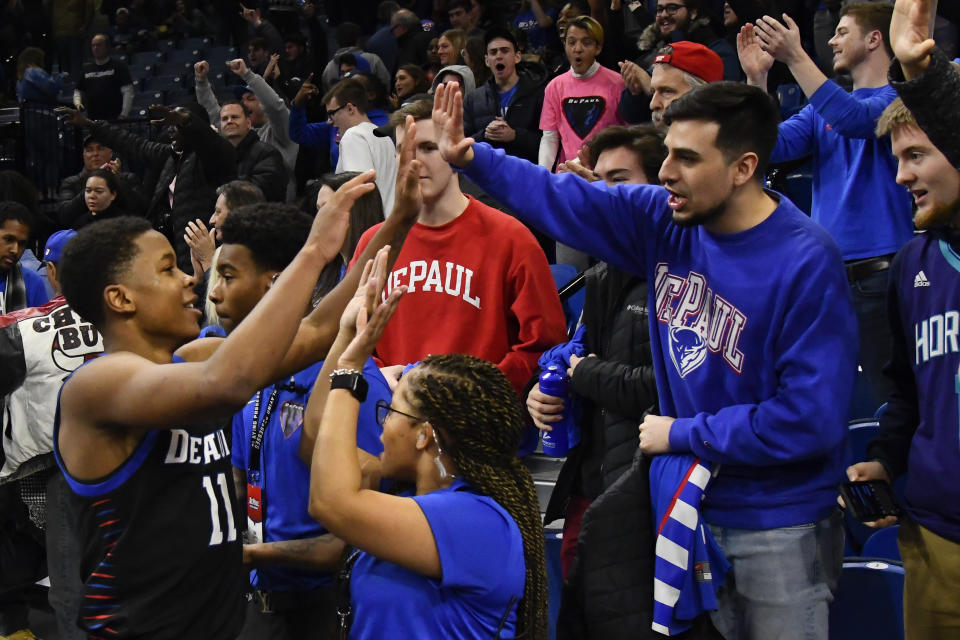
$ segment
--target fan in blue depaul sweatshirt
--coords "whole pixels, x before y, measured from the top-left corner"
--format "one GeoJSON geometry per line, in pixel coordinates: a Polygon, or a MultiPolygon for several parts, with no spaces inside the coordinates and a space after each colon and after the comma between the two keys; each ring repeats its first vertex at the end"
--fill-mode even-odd
{"type": "Polygon", "coordinates": [[[702,513],[709,524],[747,529],[771,529],[824,520],[836,506],[836,485],[843,476],[847,411],[853,385],[857,347],[856,324],[840,254],[830,236],[784,197],[771,193],[781,203],[767,219],[747,231],[726,235],[712,234],[701,226],[682,227],[673,223],[665,189],[654,185],[600,187],[568,174],[550,175],[546,170],[479,143],[473,146],[475,157],[464,173],[518,215],[555,239],[633,273],[647,277],[650,283],[650,332],[661,414],[676,417],[669,434],[671,450],[723,465],[704,502],[702,513]]]}

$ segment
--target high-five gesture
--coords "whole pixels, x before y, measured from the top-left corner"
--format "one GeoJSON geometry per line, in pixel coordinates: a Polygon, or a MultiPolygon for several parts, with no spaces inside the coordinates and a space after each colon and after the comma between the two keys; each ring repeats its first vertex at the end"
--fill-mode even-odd
{"type": "Polygon", "coordinates": [[[933,8],[931,0],[897,0],[895,6],[889,30],[891,46],[897,59],[901,64],[906,78],[910,79],[923,73],[929,64],[929,56],[935,45],[934,41],[930,36],[930,25],[933,8]]]}
{"type": "Polygon", "coordinates": [[[462,94],[457,83],[441,83],[437,87],[434,99],[434,105],[432,119],[436,128],[440,132],[439,149],[443,158],[449,163],[460,168],[466,167],[473,159],[474,155],[472,147],[474,143],[473,138],[465,138],[463,124],[463,103],[462,94]]]}

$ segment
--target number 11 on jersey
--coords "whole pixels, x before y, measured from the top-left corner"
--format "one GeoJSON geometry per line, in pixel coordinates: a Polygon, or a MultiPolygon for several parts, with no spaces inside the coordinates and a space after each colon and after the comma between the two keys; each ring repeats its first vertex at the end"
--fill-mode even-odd
{"type": "Polygon", "coordinates": [[[216,483],[219,487],[223,503],[222,508],[215,489],[214,484],[210,476],[203,476],[202,482],[210,501],[210,509],[212,525],[212,529],[209,546],[218,545],[224,543],[224,534],[220,517],[221,509],[225,510],[227,521],[227,542],[234,542],[237,538],[237,532],[234,521],[233,507],[229,493],[225,473],[218,473],[216,483]]]}

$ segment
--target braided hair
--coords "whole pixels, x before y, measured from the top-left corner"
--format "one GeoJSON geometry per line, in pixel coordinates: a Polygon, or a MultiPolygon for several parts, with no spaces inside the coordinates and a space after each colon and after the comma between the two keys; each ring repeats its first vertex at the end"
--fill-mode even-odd
{"type": "Polygon", "coordinates": [[[517,397],[504,375],[491,363],[469,355],[449,354],[429,356],[414,370],[409,390],[418,413],[428,419],[433,427],[440,447],[455,463],[458,474],[481,493],[494,499],[513,517],[522,535],[526,571],[524,595],[518,606],[518,632],[533,640],[545,640],[547,636],[547,597],[543,531],[532,476],[517,456],[524,423],[522,410],[517,397]]]}

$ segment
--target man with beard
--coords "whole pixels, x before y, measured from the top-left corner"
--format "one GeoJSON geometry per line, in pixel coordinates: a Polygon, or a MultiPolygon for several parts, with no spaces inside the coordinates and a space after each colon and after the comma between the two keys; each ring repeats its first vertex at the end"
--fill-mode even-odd
{"type": "Polygon", "coordinates": [[[855,370],[855,321],[838,250],[829,235],[786,199],[763,189],[763,174],[776,139],[779,110],[772,99],[758,88],[723,81],[696,89],[672,103],[665,113],[667,155],[658,175],[662,186],[637,185],[602,188],[570,175],[552,174],[463,136],[461,97],[439,89],[434,114],[441,155],[487,192],[556,239],[629,272],[646,276],[650,284],[648,300],[651,346],[661,415],[648,415],[640,426],[640,447],[646,455],[690,452],[708,463],[724,465],[701,503],[701,514],[734,570],[718,594],[712,620],[724,637],[775,638],[827,637],[828,607],[840,573],[843,546],[842,517],[836,508],[836,477],[843,472],[846,416],[855,370]]]}
{"type": "Polygon", "coordinates": [[[833,236],[843,254],[858,320],[860,347],[859,363],[873,393],[874,408],[888,396],[891,388],[881,372],[889,353],[890,330],[885,318],[885,297],[890,263],[894,253],[913,236],[908,195],[895,184],[896,167],[887,139],[874,136],[875,121],[897,94],[887,81],[887,72],[892,56],[888,35],[893,6],[888,3],[847,4],[830,44],[834,51],[834,70],[849,72],[853,79],[853,92],[849,94],[823,74],[801,46],[798,26],[789,16],[783,15],[783,23],[766,15],[754,25],[746,25],[738,38],[738,49],[750,84],[766,88],[766,75],[775,59],[786,63],[810,102],[803,110],[780,125],[778,141],[770,159],[777,163],[813,155],[813,195],[811,216],[833,236]]]}
{"type": "MultiPolygon", "coordinates": [[[[953,107],[960,92],[960,77],[940,50],[931,50],[934,41],[929,40],[929,2],[898,2],[891,27],[891,41],[907,81],[893,83],[902,99],[890,104],[878,122],[877,135],[891,135],[893,151],[899,162],[897,179],[914,197],[916,227],[928,231],[907,243],[894,259],[890,270],[889,313],[894,346],[887,372],[896,385],[880,422],[881,435],[867,447],[867,460],[847,470],[850,480],[881,480],[891,482],[909,471],[905,493],[905,511],[897,538],[906,574],[904,597],[906,635],[910,638],[928,639],[954,637],[960,624],[960,607],[955,595],[960,589],[960,494],[957,481],[958,457],[956,384],[960,354],[954,332],[958,320],[957,300],[960,293],[958,225],[960,221],[960,159],[959,120],[953,107]]],[[[882,527],[893,523],[894,517],[873,524],[882,527]]]]}
{"type": "Polygon", "coordinates": [[[713,50],[723,61],[723,79],[733,81],[740,80],[740,69],[735,52],[729,43],[721,37],[721,31],[717,28],[708,12],[705,0],[657,0],[655,11],[655,21],[643,31],[637,43],[640,54],[638,61],[639,66],[644,69],[649,69],[658,53],[665,46],[683,40],[699,43],[713,50]]]}

